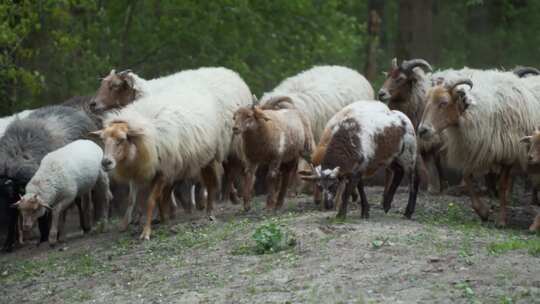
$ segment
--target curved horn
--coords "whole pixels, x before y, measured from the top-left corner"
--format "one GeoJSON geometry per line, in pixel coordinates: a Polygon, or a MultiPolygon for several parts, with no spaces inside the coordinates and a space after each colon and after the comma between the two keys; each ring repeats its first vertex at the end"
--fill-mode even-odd
{"type": "Polygon", "coordinates": [[[132,71],[131,69],[127,69],[125,70],[124,70],[118,73],[118,75],[123,75],[129,73],[133,72],[132,71]]]}
{"type": "Polygon", "coordinates": [[[473,86],[473,82],[468,78],[457,78],[456,80],[450,81],[445,84],[445,87],[450,91],[451,91],[457,86],[462,84],[466,84],[467,85],[472,89],[473,86]]]}
{"type": "Polygon", "coordinates": [[[514,68],[512,72],[520,78],[530,74],[535,75],[540,75],[540,70],[533,67],[520,66],[515,68],[514,68]]]}
{"type": "Polygon", "coordinates": [[[421,67],[425,72],[429,72],[433,71],[431,66],[426,60],[422,59],[412,59],[410,60],[404,60],[401,65],[400,68],[404,71],[408,73],[412,72],[412,69],[416,67],[421,67]]]}

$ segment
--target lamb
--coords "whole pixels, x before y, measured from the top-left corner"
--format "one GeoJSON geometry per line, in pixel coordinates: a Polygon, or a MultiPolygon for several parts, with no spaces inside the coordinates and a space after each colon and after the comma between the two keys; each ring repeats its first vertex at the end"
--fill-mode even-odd
{"type": "Polygon", "coordinates": [[[86,140],[76,140],[61,148],[47,154],[42,160],[38,170],[26,186],[26,191],[19,201],[12,205],[20,210],[23,220],[23,229],[27,231],[31,229],[38,218],[42,217],[49,209],[51,213],[51,225],[49,233],[49,245],[54,246],[63,235],[64,221],[59,219],[73,203],[77,197],[89,196],[91,191],[94,190],[94,194],[105,200],[104,208],[108,208],[108,204],[112,196],[109,189],[108,175],[101,169],[101,162],[103,155],[102,149],[92,141],[86,140]]]}
{"type": "Polygon", "coordinates": [[[247,164],[245,182],[243,186],[244,210],[249,211],[251,207],[251,196],[255,174],[258,166],[265,163],[269,166],[267,178],[268,199],[266,205],[266,209],[278,209],[282,207],[286,196],[287,188],[290,179],[296,173],[299,157],[308,158],[314,146],[311,128],[308,120],[296,109],[264,110],[257,106],[239,108],[234,117],[235,124],[233,130],[234,134],[242,138],[244,158],[247,164]]]}
{"type": "MultiPolygon", "coordinates": [[[[106,171],[112,171],[117,180],[126,182],[136,188],[149,184],[151,189],[147,204],[147,215],[143,231],[139,237],[144,240],[149,240],[151,233],[151,220],[156,201],[160,201],[165,188],[178,180],[185,180],[201,176],[204,184],[208,190],[208,196],[206,210],[209,217],[213,219],[213,204],[218,186],[217,165],[224,161],[229,152],[232,136],[224,136],[226,127],[230,127],[232,134],[232,126],[224,117],[224,105],[203,86],[185,83],[177,85],[141,98],[120,110],[107,115],[104,121],[104,129],[94,132],[104,141],[105,149],[102,165],[106,171]]],[[[130,202],[123,224],[129,224],[130,208],[133,208],[130,202]]]]}
{"type": "Polygon", "coordinates": [[[361,214],[362,218],[369,218],[369,205],[363,189],[363,178],[373,175],[382,166],[393,173],[391,184],[385,189],[382,204],[385,212],[389,211],[396,190],[405,174],[410,177],[409,190],[409,199],[405,212],[406,218],[411,218],[414,213],[419,182],[417,160],[417,148],[416,137],[413,124],[406,115],[398,111],[392,111],[384,103],[373,101],[358,101],[346,107],[335,115],[328,123],[321,139],[311,158],[314,166],[314,172],[301,172],[304,179],[315,180],[323,190],[323,197],[326,205],[331,205],[335,201],[339,207],[337,217],[346,218],[348,199],[356,187],[360,194],[361,214]]]}
{"type": "MultiPolygon", "coordinates": [[[[35,110],[23,119],[15,119],[7,128],[4,136],[0,138],[0,178],[3,182],[0,186],[3,200],[10,205],[14,203],[19,199],[18,195],[22,195],[26,186],[37,170],[42,159],[46,154],[63,146],[70,142],[83,137],[90,132],[95,130],[95,124],[83,113],[75,109],[61,106],[49,106],[35,110]]],[[[4,250],[12,250],[14,245],[18,212],[10,208],[12,210],[9,222],[8,236],[4,245],[4,250]]],[[[45,217],[40,220],[41,241],[47,240],[48,224],[45,217]]],[[[84,229],[89,229],[88,223],[80,222],[84,229]]],[[[82,210],[79,210],[82,218],[82,210]]]]}
{"type": "MultiPolygon", "coordinates": [[[[390,109],[403,112],[412,122],[416,131],[425,108],[425,102],[426,92],[432,85],[431,75],[425,72],[432,72],[432,68],[428,62],[422,59],[418,59],[404,60],[399,66],[395,57],[391,63],[391,67],[382,86],[378,92],[378,98],[383,102],[387,103],[390,109]]],[[[431,141],[418,140],[420,154],[428,170],[429,178],[428,190],[433,191],[444,192],[444,181],[443,170],[441,160],[442,156],[440,152],[443,145],[443,141],[440,135],[436,135],[431,141]]]]}
{"type": "Polygon", "coordinates": [[[522,168],[526,167],[525,147],[519,144],[519,139],[524,134],[530,134],[540,119],[537,109],[537,102],[533,94],[516,76],[506,72],[492,71],[484,71],[480,73],[473,73],[464,77],[456,73],[428,91],[426,107],[418,130],[420,138],[429,140],[432,136],[444,131],[446,136],[448,165],[462,170],[467,188],[471,196],[473,208],[483,221],[488,219],[490,210],[479,198],[473,189],[472,180],[473,174],[481,174],[491,170],[500,174],[499,198],[501,207],[498,225],[506,226],[506,213],[507,193],[511,182],[510,169],[515,164],[519,164],[522,168]],[[471,87],[466,91],[465,86],[471,87]]]}

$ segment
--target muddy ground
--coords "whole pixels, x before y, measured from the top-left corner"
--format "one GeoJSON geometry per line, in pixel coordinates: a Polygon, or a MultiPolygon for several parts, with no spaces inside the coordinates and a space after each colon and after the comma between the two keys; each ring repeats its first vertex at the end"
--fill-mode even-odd
{"type": "Polygon", "coordinates": [[[133,226],[128,233],[119,233],[114,226],[106,233],[74,234],[54,250],[45,244],[38,248],[31,244],[13,253],[0,255],[0,303],[540,303],[540,236],[519,227],[496,229],[492,223],[482,223],[473,215],[467,197],[437,196],[421,192],[414,220],[403,219],[402,214],[408,196],[404,188],[399,190],[390,213],[386,215],[378,205],[383,191],[380,187],[368,187],[367,194],[372,206],[369,220],[360,219],[358,208],[353,203],[346,221],[335,221],[333,212],[317,210],[308,197],[291,198],[282,212],[273,215],[262,210],[262,197],[258,197],[255,210],[248,214],[239,213],[240,207],[227,204],[219,205],[216,222],[208,222],[201,212],[188,216],[181,214],[170,225],[155,225],[152,241],[138,242],[139,227],[133,226]],[[295,245],[278,252],[260,255],[252,250],[254,243],[252,236],[256,228],[268,223],[275,223],[294,240],[295,245]]]}

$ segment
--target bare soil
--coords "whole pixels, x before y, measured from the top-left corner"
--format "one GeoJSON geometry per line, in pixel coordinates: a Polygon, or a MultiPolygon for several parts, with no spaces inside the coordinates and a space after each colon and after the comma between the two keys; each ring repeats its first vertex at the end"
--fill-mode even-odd
{"type": "Polygon", "coordinates": [[[511,228],[498,229],[491,223],[482,223],[473,215],[468,197],[441,196],[421,193],[413,220],[404,219],[402,215],[407,199],[406,189],[399,189],[390,212],[386,215],[379,206],[382,193],[381,187],[368,187],[367,194],[372,207],[370,219],[361,219],[356,204],[351,204],[348,220],[335,221],[335,212],[318,210],[307,196],[290,199],[282,212],[268,213],[262,210],[263,198],[258,196],[255,210],[247,214],[240,212],[240,207],[224,203],[218,205],[217,220],[211,223],[200,212],[192,215],[179,214],[174,222],[155,226],[152,240],[143,243],[137,239],[141,228],[134,225],[128,233],[119,233],[114,225],[106,233],[73,234],[61,245],[51,250],[46,243],[38,247],[28,245],[13,253],[0,255],[0,303],[540,303],[540,236],[528,233],[524,227],[530,219],[517,218],[523,213],[517,212],[511,228]],[[273,221],[297,240],[294,247],[272,254],[257,255],[246,249],[253,245],[252,235],[258,226],[273,221]]]}

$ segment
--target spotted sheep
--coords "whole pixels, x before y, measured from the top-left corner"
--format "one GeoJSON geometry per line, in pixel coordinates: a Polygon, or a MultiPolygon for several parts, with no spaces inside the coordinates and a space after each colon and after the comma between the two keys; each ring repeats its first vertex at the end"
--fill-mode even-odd
{"type": "Polygon", "coordinates": [[[284,109],[276,110],[262,109],[258,106],[240,108],[234,115],[235,124],[233,130],[235,136],[241,137],[243,145],[242,149],[246,163],[246,174],[243,189],[244,208],[247,212],[251,207],[251,196],[256,171],[259,166],[265,164],[269,166],[267,178],[268,199],[266,205],[267,209],[280,209],[283,205],[289,182],[296,172],[299,159],[309,157],[313,149],[314,143],[309,122],[297,109],[284,109]]]}
{"type": "Polygon", "coordinates": [[[508,191],[511,181],[510,171],[513,165],[520,165],[525,171],[527,164],[525,147],[518,142],[524,134],[530,134],[540,119],[537,102],[531,90],[518,78],[511,73],[492,70],[473,72],[469,69],[462,72],[456,71],[442,80],[428,91],[426,107],[418,131],[420,138],[427,139],[444,131],[449,165],[463,172],[465,182],[472,199],[472,207],[482,220],[488,220],[491,208],[482,202],[475,191],[472,182],[473,175],[482,174],[491,171],[499,173],[499,187],[500,215],[497,221],[498,225],[505,226],[507,214],[506,208],[508,191]]]}
{"type": "Polygon", "coordinates": [[[413,124],[402,112],[390,110],[385,104],[375,101],[358,101],[346,107],[336,114],[327,124],[321,139],[312,156],[313,170],[301,172],[304,179],[315,180],[322,189],[324,202],[327,206],[335,204],[339,207],[337,217],[346,217],[348,199],[356,187],[360,193],[361,215],[364,219],[369,217],[369,205],[363,189],[363,179],[373,175],[380,168],[385,168],[392,173],[392,179],[383,196],[382,204],[385,212],[389,211],[396,190],[405,174],[409,176],[409,198],[405,213],[406,218],[411,218],[414,212],[419,182],[417,159],[417,143],[413,124]]]}

